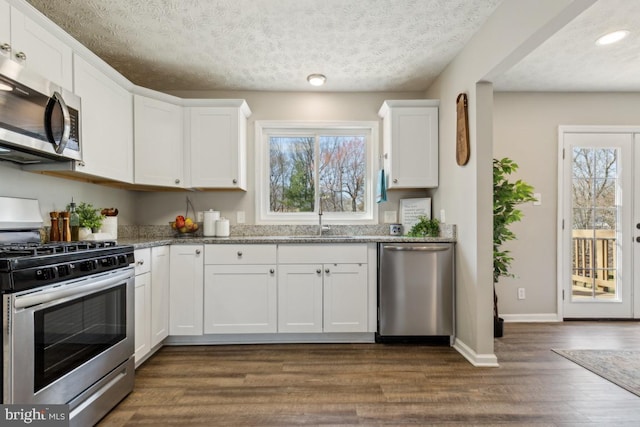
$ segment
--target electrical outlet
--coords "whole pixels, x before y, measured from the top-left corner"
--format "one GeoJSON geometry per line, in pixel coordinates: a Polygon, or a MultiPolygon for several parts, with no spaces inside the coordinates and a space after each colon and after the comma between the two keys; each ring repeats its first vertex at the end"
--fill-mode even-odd
{"type": "Polygon", "coordinates": [[[245,223],[245,212],[243,211],[238,211],[237,214],[237,224],[241,224],[245,223]]]}
{"type": "Polygon", "coordinates": [[[440,212],[440,222],[442,223],[446,223],[445,209],[441,209],[440,212]]]}
{"type": "Polygon", "coordinates": [[[524,300],[526,298],[525,289],[526,288],[518,288],[518,299],[520,300],[524,300]]]}
{"type": "Polygon", "coordinates": [[[542,205],[542,197],[541,193],[534,193],[533,197],[537,200],[533,202],[534,207],[535,206],[539,206],[542,205]]]}

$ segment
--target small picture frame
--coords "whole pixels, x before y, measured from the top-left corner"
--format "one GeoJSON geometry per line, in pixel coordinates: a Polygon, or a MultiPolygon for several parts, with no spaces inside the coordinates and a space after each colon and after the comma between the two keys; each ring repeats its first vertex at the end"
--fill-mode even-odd
{"type": "Polygon", "coordinates": [[[408,199],[400,199],[400,222],[403,228],[403,233],[407,234],[418,221],[419,217],[424,216],[430,219],[431,217],[431,198],[412,198],[408,199]]]}

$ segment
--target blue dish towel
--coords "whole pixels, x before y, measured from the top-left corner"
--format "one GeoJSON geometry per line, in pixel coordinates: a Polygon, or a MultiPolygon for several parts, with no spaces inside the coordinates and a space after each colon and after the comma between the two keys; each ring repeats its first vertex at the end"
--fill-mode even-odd
{"type": "Polygon", "coordinates": [[[377,185],[376,198],[376,202],[378,203],[387,202],[386,185],[386,180],[385,173],[384,169],[380,169],[378,173],[377,185]]]}

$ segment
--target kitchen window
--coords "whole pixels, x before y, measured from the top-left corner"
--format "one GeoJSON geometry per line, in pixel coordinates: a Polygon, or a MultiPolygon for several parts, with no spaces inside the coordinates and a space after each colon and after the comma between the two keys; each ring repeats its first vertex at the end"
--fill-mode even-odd
{"type": "Polygon", "coordinates": [[[359,224],[376,223],[377,217],[373,199],[375,166],[378,141],[377,136],[378,122],[292,122],[256,121],[256,197],[257,211],[256,222],[260,224],[315,224],[318,220],[318,213],[322,208],[323,222],[338,224],[359,224]]]}

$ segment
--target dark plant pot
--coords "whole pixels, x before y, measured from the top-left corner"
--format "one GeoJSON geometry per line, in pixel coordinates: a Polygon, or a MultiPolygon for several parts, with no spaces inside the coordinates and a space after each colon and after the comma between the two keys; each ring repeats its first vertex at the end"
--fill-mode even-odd
{"type": "Polygon", "coordinates": [[[495,318],[494,316],[494,337],[497,338],[503,337],[504,327],[504,319],[502,318],[495,318]]]}

